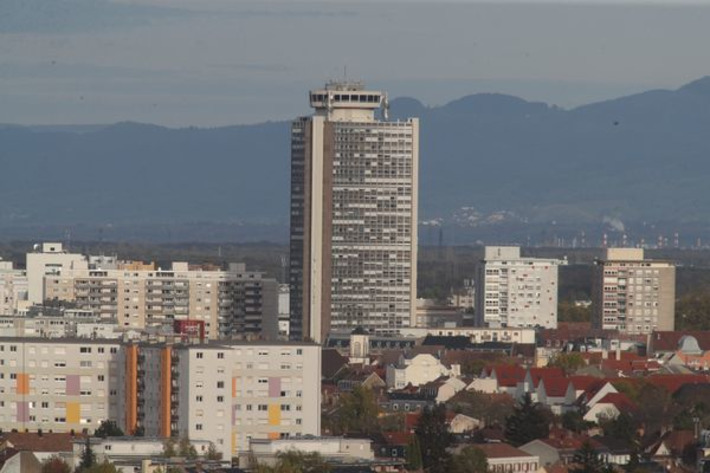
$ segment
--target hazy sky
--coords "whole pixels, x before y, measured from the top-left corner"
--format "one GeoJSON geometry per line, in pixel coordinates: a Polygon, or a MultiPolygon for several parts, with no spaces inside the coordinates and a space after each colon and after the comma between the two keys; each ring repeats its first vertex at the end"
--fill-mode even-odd
{"type": "Polygon", "coordinates": [[[402,0],[386,2],[332,0],[328,2],[209,0],[0,0],[0,123],[41,124],[109,123],[130,120],[174,126],[212,126],[287,119],[307,113],[306,91],[330,78],[342,78],[346,65],[348,77],[367,80],[369,87],[387,89],[392,97],[410,95],[432,106],[475,92],[502,92],[567,107],[653,88],[674,88],[710,73],[710,1],[610,2],[593,1],[484,3],[471,0],[417,2],[402,0]]]}

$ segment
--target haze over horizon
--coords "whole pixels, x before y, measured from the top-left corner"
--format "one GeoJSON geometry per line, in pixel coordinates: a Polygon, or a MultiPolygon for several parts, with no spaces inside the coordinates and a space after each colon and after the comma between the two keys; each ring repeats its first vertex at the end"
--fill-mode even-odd
{"type": "Polygon", "coordinates": [[[375,5],[371,2],[290,2],[117,0],[5,0],[0,8],[0,123],[27,124],[100,124],[133,121],[170,126],[215,126],[285,120],[309,113],[305,93],[330,78],[342,78],[346,66],[348,77],[365,80],[369,88],[389,91],[390,97],[411,96],[432,107],[464,96],[478,92],[504,93],[567,108],[657,88],[675,89],[709,73],[710,53],[705,46],[710,43],[710,1],[684,2],[680,5],[590,2],[541,3],[524,1],[496,4],[472,1],[415,3],[392,1],[375,5]]]}

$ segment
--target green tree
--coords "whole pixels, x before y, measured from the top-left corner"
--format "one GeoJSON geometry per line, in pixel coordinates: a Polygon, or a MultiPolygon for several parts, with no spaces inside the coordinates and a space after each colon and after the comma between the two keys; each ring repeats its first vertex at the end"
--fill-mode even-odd
{"type": "Polygon", "coordinates": [[[505,435],[509,442],[515,446],[519,446],[536,439],[547,438],[549,433],[550,415],[540,404],[533,403],[530,394],[526,393],[522,400],[518,403],[513,412],[506,420],[505,435]]]}
{"type": "Polygon", "coordinates": [[[171,458],[177,456],[176,444],[174,439],[168,437],[163,443],[163,451],[162,455],[166,458],[171,458]]]}
{"type": "Polygon", "coordinates": [[[407,447],[406,454],[407,469],[411,471],[418,471],[423,467],[421,448],[418,437],[417,435],[413,435],[407,447]]]}
{"type": "Polygon", "coordinates": [[[569,469],[570,473],[604,473],[604,464],[599,458],[598,453],[587,439],[581,446],[580,449],[576,451],[573,457],[573,464],[574,466],[569,469]]]}
{"type": "Polygon", "coordinates": [[[121,469],[117,469],[116,466],[106,461],[100,464],[96,464],[89,468],[81,471],[83,473],[121,473],[122,471],[121,469]]]}
{"type": "Polygon", "coordinates": [[[376,397],[373,391],[369,388],[361,386],[356,386],[351,393],[347,393],[341,396],[337,410],[333,417],[331,424],[331,430],[336,434],[355,433],[366,434],[366,435],[379,432],[380,428],[378,417],[380,412],[376,397]]]}
{"type": "Polygon", "coordinates": [[[53,456],[43,461],[41,467],[41,473],[71,473],[71,469],[69,465],[62,458],[58,456],[53,456]]]}
{"type": "Polygon", "coordinates": [[[287,451],[277,453],[277,463],[273,466],[257,465],[256,469],[257,473],[330,473],[330,468],[321,456],[317,452],[307,453],[296,451],[287,451]]]}
{"type": "Polygon", "coordinates": [[[453,473],[486,473],[488,470],[488,464],[486,455],[481,449],[474,446],[466,446],[457,454],[452,457],[450,471],[453,473]]]}
{"type": "Polygon", "coordinates": [[[561,417],[562,422],[562,426],[566,429],[577,433],[581,433],[594,425],[594,422],[585,421],[582,414],[577,411],[569,411],[564,413],[561,417]]]}
{"type": "Polygon", "coordinates": [[[205,454],[205,459],[210,460],[221,460],[222,458],[222,453],[218,451],[214,443],[210,442],[207,452],[205,454]]]}
{"type": "Polygon", "coordinates": [[[87,436],[82,454],[80,459],[80,463],[77,469],[81,472],[85,471],[94,466],[96,462],[95,455],[91,446],[90,437],[87,436]]]}
{"type": "Polygon", "coordinates": [[[558,320],[561,322],[589,322],[591,319],[591,307],[576,307],[572,301],[560,301],[558,305],[558,320]]]}
{"type": "Polygon", "coordinates": [[[446,472],[449,465],[450,455],[447,450],[453,442],[453,438],[449,431],[446,422],[446,408],[442,403],[432,408],[425,408],[422,412],[417,426],[415,432],[421,447],[422,461],[424,469],[431,473],[446,472]]]}
{"type": "Polygon", "coordinates": [[[556,367],[564,370],[568,375],[587,365],[581,354],[576,352],[571,353],[559,353],[547,363],[549,367],[556,367]]]}
{"type": "Polygon", "coordinates": [[[195,448],[187,437],[181,437],[178,443],[178,456],[183,457],[189,460],[195,460],[198,456],[197,452],[195,448]]]}
{"type": "Polygon", "coordinates": [[[103,420],[94,433],[95,437],[105,438],[110,437],[119,437],[124,436],[124,432],[120,429],[115,421],[111,420],[103,420]]]}

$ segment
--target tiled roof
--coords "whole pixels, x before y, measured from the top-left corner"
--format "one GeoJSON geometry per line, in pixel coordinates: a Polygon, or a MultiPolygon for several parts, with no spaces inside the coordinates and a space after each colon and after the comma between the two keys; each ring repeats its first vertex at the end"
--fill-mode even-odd
{"type": "Polygon", "coordinates": [[[607,393],[599,402],[599,404],[612,404],[618,408],[620,412],[621,411],[635,410],[636,408],[635,404],[623,393],[607,393]]]}
{"type": "Polygon", "coordinates": [[[545,392],[548,397],[564,397],[566,394],[571,381],[566,378],[554,378],[550,377],[552,378],[547,378],[540,380],[544,387],[545,392]]]}
{"type": "Polygon", "coordinates": [[[0,441],[7,441],[16,451],[47,452],[69,452],[73,451],[72,441],[77,438],[81,438],[81,436],[73,436],[68,433],[45,433],[41,434],[35,433],[18,433],[11,432],[3,434],[0,438],[0,441]]]}
{"type": "Polygon", "coordinates": [[[409,444],[411,439],[414,434],[410,432],[384,432],[383,436],[387,444],[391,446],[405,446],[409,444]]]}
{"type": "Polygon", "coordinates": [[[653,350],[653,352],[675,352],[678,348],[678,344],[681,338],[686,335],[693,336],[697,341],[700,348],[704,351],[710,350],[710,331],[654,331],[649,337],[649,348],[653,350]]]}
{"type": "Polygon", "coordinates": [[[487,458],[491,459],[502,458],[529,457],[533,456],[517,448],[505,443],[490,443],[486,444],[477,444],[476,447],[481,449],[485,453],[487,458]]]}

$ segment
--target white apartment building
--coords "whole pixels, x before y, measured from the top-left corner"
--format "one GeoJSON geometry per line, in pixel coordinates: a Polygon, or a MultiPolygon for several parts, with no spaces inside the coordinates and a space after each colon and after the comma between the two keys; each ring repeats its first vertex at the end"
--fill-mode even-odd
{"type": "Polygon", "coordinates": [[[28,283],[28,300],[30,304],[41,304],[47,298],[44,291],[44,280],[45,276],[58,274],[63,270],[78,268],[88,269],[88,260],[86,256],[79,254],[69,253],[64,250],[62,243],[44,243],[35,245],[34,251],[26,254],[26,264],[28,283]]]}
{"type": "Polygon", "coordinates": [[[157,268],[153,265],[131,262],[118,262],[113,269],[99,268],[93,264],[81,267],[59,268],[53,273],[44,275],[44,298],[73,302],[83,309],[90,310],[102,318],[115,321],[123,329],[138,329],[170,323],[174,320],[195,320],[204,322],[207,337],[214,339],[224,336],[240,335],[275,339],[278,335],[278,285],[274,279],[266,278],[263,273],[246,270],[245,264],[230,264],[228,271],[213,267],[192,266],[184,262],[174,262],[169,269],[157,268]]]}
{"type": "Polygon", "coordinates": [[[122,400],[119,396],[119,385],[123,382],[119,375],[118,359],[121,346],[119,341],[79,339],[48,340],[37,338],[1,337],[0,342],[0,429],[7,431],[14,429],[36,431],[41,429],[45,432],[93,432],[104,419],[116,419],[122,406],[122,400]]]}
{"type": "Polygon", "coordinates": [[[557,328],[558,288],[558,266],[566,263],[564,260],[522,257],[519,247],[508,247],[496,246],[485,248],[485,258],[479,265],[476,286],[476,306],[475,313],[477,325],[491,327],[534,327],[557,328]]]}
{"type": "Polygon", "coordinates": [[[596,261],[593,287],[592,320],[594,328],[615,329],[628,334],[648,334],[654,331],[674,331],[675,299],[675,266],[672,262],[644,259],[644,250],[637,248],[611,248],[606,251],[605,259],[596,261]]]}
{"type": "Polygon", "coordinates": [[[382,92],[365,90],[362,84],[334,82],[322,89],[311,91],[309,97],[315,115],[295,120],[292,125],[291,141],[290,331],[293,339],[308,338],[322,343],[330,331],[349,331],[360,325],[372,333],[396,334],[401,328],[412,326],[416,308],[417,232],[419,135],[419,120],[387,121],[387,97],[382,92]],[[386,120],[376,119],[375,112],[382,109],[386,120]]]}
{"type": "Polygon", "coordinates": [[[321,350],[318,345],[301,343],[256,343],[231,341],[191,345],[149,344],[128,345],[125,350],[125,382],[124,395],[127,402],[121,422],[130,433],[140,428],[147,436],[182,437],[213,442],[226,459],[247,450],[251,439],[278,439],[320,434],[320,370],[321,350]]]}
{"type": "Polygon", "coordinates": [[[24,309],[24,307],[27,303],[28,291],[28,283],[26,271],[15,269],[13,263],[9,261],[3,261],[0,258],[0,316],[5,315],[13,315],[24,309]]]}
{"type": "Polygon", "coordinates": [[[445,365],[440,359],[431,354],[425,353],[421,353],[413,356],[406,355],[402,355],[396,364],[387,366],[386,371],[386,381],[388,388],[401,389],[411,384],[413,386],[420,386],[443,377],[460,377],[461,373],[459,364],[445,365]]]}

